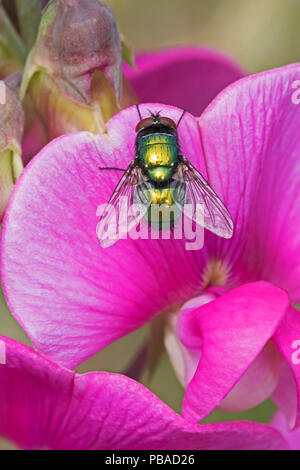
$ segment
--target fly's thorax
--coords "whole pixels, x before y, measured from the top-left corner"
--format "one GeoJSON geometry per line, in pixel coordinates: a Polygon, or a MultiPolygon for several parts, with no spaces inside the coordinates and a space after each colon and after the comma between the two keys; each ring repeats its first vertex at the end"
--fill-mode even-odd
{"type": "Polygon", "coordinates": [[[158,133],[154,133],[138,138],[137,143],[137,149],[138,155],[141,161],[141,164],[144,168],[152,181],[159,182],[163,182],[168,181],[171,177],[177,164],[178,158],[178,145],[176,136],[168,134],[158,133]]]}

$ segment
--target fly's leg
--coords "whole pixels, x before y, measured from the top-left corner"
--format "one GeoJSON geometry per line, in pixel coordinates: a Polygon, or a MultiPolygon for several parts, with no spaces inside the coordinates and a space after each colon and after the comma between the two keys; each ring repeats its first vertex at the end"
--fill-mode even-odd
{"type": "Polygon", "coordinates": [[[128,170],[126,169],[124,169],[112,167],[98,167],[99,170],[115,170],[125,172],[128,170]]]}

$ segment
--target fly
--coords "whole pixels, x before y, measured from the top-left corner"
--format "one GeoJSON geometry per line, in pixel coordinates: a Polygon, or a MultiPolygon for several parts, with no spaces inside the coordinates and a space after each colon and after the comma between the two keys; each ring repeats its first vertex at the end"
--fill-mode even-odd
{"type": "MultiPolygon", "coordinates": [[[[103,170],[119,170],[124,172],[107,205],[105,218],[108,222],[117,216],[122,221],[119,202],[121,197],[126,197],[130,207],[136,205],[138,209],[130,223],[125,223],[119,227],[119,238],[139,223],[144,216],[150,223],[154,223],[151,219],[151,209],[153,205],[176,207],[182,213],[197,223],[220,237],[231,238],[233,234],[233,222],[230,214],[225,206],[206,180],[181,152],[178,135],[178,127],[185,113],[183,112],[177,124],[170,117],[161,116],[160,112],[154,114],[150,112],[150,116],[143,119],[137,104],[138,115],[140,119],[136,127],[135,156],[125,171],[118,168],[99,168],[103,170]],[[201,212],[197,211],[197,205],[202,207],[201,212]]],[[[103,228],[98,231],[98,237],[101,245],[107,235],[103,228]]]]}

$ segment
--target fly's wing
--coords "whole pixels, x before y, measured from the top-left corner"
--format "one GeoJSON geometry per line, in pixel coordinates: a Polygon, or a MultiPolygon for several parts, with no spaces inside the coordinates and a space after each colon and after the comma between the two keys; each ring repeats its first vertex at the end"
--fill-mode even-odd
{"type": "Polygon", "coordinates": [[[151,202],[148,192],[148,186],[145,179],[140,169],[136,166],[134,160],[128,168],[120,180],[106,206],[96,213],[100,218],[97,228],[97,236],[101,246],[105,248],[110,246],[120,239],[125,238],[127,233],[140,222],[142,218],[146,215],[151,202]]]}
{"type": "Polygon", "coordinates": [[[184,214],[202,226],[219,236],[226,238],[231,238],[233,234],[233,222],[230,214],[220,199],[200,173],[196,169],[184,156],[182,161],[175,176],[177,180],[177,185],[174,194],[174,201],[181,206],[184,214]]]}

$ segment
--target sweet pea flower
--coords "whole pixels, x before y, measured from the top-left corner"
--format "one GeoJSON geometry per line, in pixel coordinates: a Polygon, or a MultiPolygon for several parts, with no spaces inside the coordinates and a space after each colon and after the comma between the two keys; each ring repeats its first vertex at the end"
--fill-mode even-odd
{"type": "MultiPolygon", "coordinates": [[[[120,177],[119,172],[110,171],[98,173],[98,166],[126,168],[134,157],[135,126],[139,120],[135,106],[124,110],[107,122],[105,134],[96,136],[85,132],[59,138],[42,150],[29,165],[16,185],[4,222],[2,238],[2,280],[7,301],[12,313],[28,334],[37,349],[65,366],[73,367],[113,341],[160,315],[167,317],[167,332],[174,345],[167,344],[172,358],[176,353],[175,369],[182,365],[186,389],[182,415],[194,422],[201,420],[219,405],[224,409],[243,409],[253,406],[271,395],[288,417],[290,426],[298,425],[300,417],[299,390],[299,370],[292,360],[292,342],[300,337],[300,316],[291,304],[299,301],[299,203],[299,157],[300,145],[297,133],[300,116],[300,109],[293,101],[294,83],[300,75],[300,66],[295,64],[241,79],[223,90],[198,118],[187,112],[178,130],[182,153],[208,180],[231,213],[235,226],[234,237],[227,241],[206,231],[204,248],[198,251],[185,251],[185,240],[121,240],[108,249],[100,248],[95,235],[97,206],[108,201],[120,177]],[[170,318],[176,319],[176,335],[170,318]]],[[[183,110],[167,105],[150,103],[139,106],[143,117],[158,111],[177,122],[183,110]]]]}
{"type": "MultiPolygon", "coordinates": [[[[55,0],[41,13],[39,3],[45,8],[47,2],[32,2],[28,7],[19,1],[17,7],[17,17],[13,19],[19,23],[18,32],[2,6],[0,6],[0,78],[5,79],[12,74],[19,73],[22,103],[25,116],[25,125],[21,148],[23,164],[27,164],[36,153],[55,137],[70,132],[85,130],[97,133],[104,131],[104,123],[120,109],[143,100],[148,102],[147,96],[155,92],[171,103],[182,86],[187,71],[191,86],[196,82],[201,84],[205,90],[201,99],[194,100],[188,88],[185,93],[189,110],[196,105],[199,113],[217,93],[227,85],[241,77],[244,73],[234,63],[220,54],[197,47],[189,48],[178,48],[136,55],[136,70],[126,64],[134,65],[133,54],[122,34],[118,30],[113,14],[107,6],[97,0],[55,0]],[[208,74],[213,74],[213,79],[208,81],[208,74]],[[133,88],[139,92],[138,97],[133,88]],[[77,34],[73,35],[74,27],[77,34]]],[[[7,204],[5,200],[2,212],[7,204]]]]}
{"type": "Polygon", "coordinates": [[[144,450],[253,449],[287,449],[288,445],[278,431],[269,426],[252,422],[233,422],[197,425],[189,424],[138,382],[118,374],[102,372],[96,372],[80,375],[51,362],[28,347],[0,335],[0,344],[5,345],[6,353],[6,364],[0,364],[0,436],[12,441],[22,449],[113,450],[144,450]]]}

